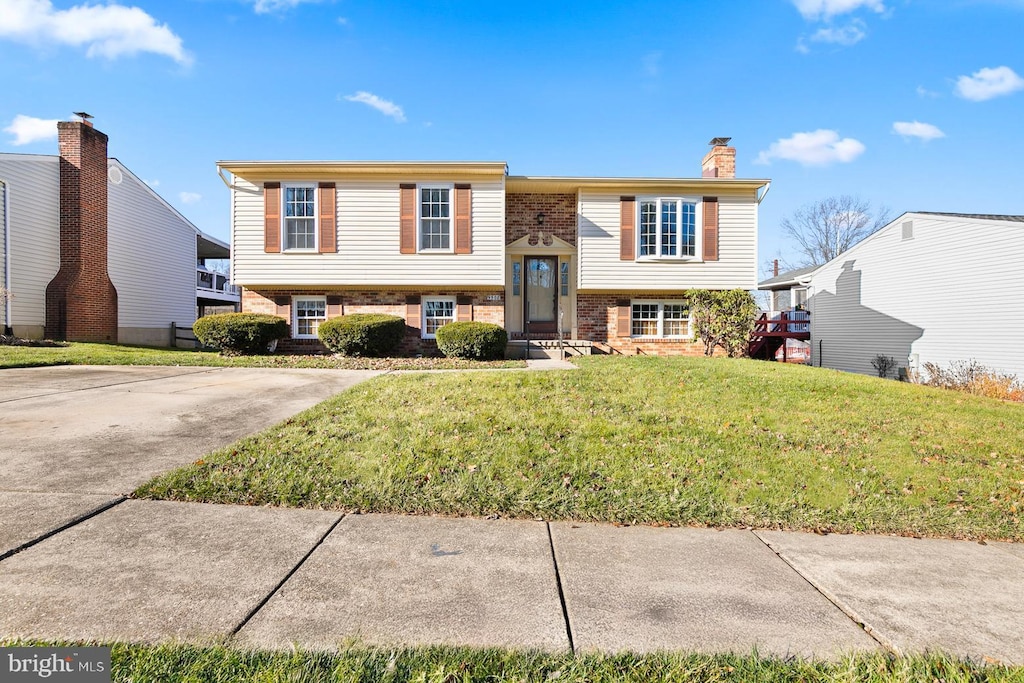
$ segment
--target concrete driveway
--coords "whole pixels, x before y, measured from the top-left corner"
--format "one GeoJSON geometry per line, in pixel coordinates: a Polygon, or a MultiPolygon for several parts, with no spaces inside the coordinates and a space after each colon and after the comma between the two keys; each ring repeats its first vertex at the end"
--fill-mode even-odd
{"type": "Polygon", "coordinates": [[[0,370],[0,555],[81,516],[117,500],[157,474],[188,463],[217,448],[283,420],[359,382],[381,373],[376,371],[110,366],[60,366],[54,367],[0,370]]]}

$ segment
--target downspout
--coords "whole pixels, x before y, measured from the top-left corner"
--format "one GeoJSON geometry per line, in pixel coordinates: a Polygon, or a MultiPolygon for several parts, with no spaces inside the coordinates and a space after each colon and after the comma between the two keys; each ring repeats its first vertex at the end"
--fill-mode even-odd
{"type": "Polygon", "coordinates": [[[11,297],[11,285],[10,212],[9,197],[7,192],[8,184],[0,179],[0,195],[2,195],[4,215],[3,237],[4,245],[4,278],[3,287],[6,294],[4,303],[5,311],[4,333],[13,333],[13,327],[11,297]]]}

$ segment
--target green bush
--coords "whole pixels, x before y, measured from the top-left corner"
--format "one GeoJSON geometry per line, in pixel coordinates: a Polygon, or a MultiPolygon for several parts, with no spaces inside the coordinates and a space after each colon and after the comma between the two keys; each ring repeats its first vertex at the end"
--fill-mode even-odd
{"type": "Polygon", "coordinates": [[[401,317],[383,314],[351,314],[334,318],[320,324],[318,330],[318,335],[322,343],[333,352],[349,356],[383,357],[393,355],[405,335],[405,321],[401,317]]]}
{"type": "Polygon", "coordinates": [[[440,327],[436,333],[436,340],[439,350],[448,357],[477,360],[498,360],[504,358],[508,337],[507,332],[500,326],[491,323],[475,322],[453,322],[440,327]]]}
{"type": "Polygon", "coordinates": [[[228,313],[205,316],[197,320],[193,326],[193,330],[198,340],[205,346],[218,348],[223,355],[254,355],[267,353],[270,345],[277,340],[288,336],[289,330],[287,321],[279,317],[265,314],[239,313],[228,313]]]}

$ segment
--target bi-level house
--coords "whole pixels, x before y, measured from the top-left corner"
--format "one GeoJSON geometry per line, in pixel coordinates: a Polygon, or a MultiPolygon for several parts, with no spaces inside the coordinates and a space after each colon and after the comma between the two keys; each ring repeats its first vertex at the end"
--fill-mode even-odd
{"type": "Polygon", "coordinates": [[[318,347],[317,324],[331,317],[358,312],[380,312],[403,316],[407,323],[406,352],[429,352],[437,329],[452,320],[479,320],[503,325],[513,339],[568,339],[601,353],[700,353],[701,345],[692,343],[686,289],[756,288],[758,205],[770,181],[735,178],[735,150],[726,139],[715,139],[696,178],[618,178],[513,176],[498,162],[221,161],[218,169],[231,189],[233,281],[243,287],[242,310],[280,315],[290,321],[292,338],[284,348],[318,347]]]}

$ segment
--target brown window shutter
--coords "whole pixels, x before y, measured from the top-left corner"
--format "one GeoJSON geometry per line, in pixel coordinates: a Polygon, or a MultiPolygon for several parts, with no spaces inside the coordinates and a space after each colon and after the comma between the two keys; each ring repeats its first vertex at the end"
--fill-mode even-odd
{"type": "Polygon", "coordinates": [[[416,184],[400,184],[400,254],[411,254],[416,253],[416,184]]]}
{"type": "Polygon", "coordinates": [[[472,204],[470,184],[455,184],[455,254],[469,254],[472,250],[472,229],[471,210],[472,204]]]}
{"type": "Polygon", "coordinates": [[[330,295],[326,297],[327,312],[327,316],[329,319],[343,315],[342,297],[337,295],[330,295]]]}
{"type": "Polygon", "coordinates": [[[278,296],[274,298],[276,309],[276,315],[282,317],[290,323],[290,309],[291,297],[287,296],[278,296]]]}
{"type": "Polygon", "coordinates": [[[703,243],[702,256],[704,261],[717,261],[719,258],[719,206],[717,197],[703,197],[703,243]]]}
{"type": "Polygon", "coordinates": [[[421,326],[421,300],[419,296],[410,296],[406,298],[406,325],[419,333],[421,326]]]}
{"type": "Polygon", "coordinates": [[[277,182],[265,182],[264,187],[265,222],[264,233],[265,243],[264,247],[265,253],[281,253],[281,184],[277,182]]]}
{"type": "Polygon", "coordinates": [[[631,323],[631,302],[628,300],[619,300],[617,303],[617,336],[622,337],[630,337],[632,328],[631,323]]]}
{"type": "Polygon", "coordinates": [[[321,182],[318,189],[319,195],[319,253],[337,253],[336,192],[335,182],[321,182]]]}
{"type": "Polygon", "coordinates": [[[473,317],[473,298],[470,296],[458,296],[456,302],[456,320],[461,322],[464,321],[472,321],[473,317]]]}
{"type": "Polygon", "coordinates": [[[627,197],[623,196],[620,200],[621,221],[620,222],[620,260],[626,260],[630,261],[635,260],[635,246],[636,242],[635,231],[635,197],[627,197]]]}

